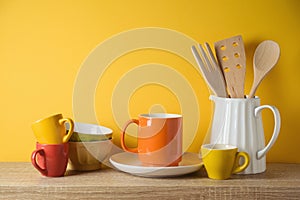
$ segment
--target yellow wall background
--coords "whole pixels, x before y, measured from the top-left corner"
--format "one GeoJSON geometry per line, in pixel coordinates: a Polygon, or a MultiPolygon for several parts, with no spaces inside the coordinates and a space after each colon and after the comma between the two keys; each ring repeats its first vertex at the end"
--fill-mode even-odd
{"type": "MultiPolygon", "coordinates": [[[[262,83],[257,92],[261,99],[261,103],[275,105],[280,111],[282,119],[282,125],[279,138],[266,157],[269,162],[287,162],[300,163],[300,144],[299,118],[300,110],[300,95],[298,91],[300,84],[299,49],[300,1],[296,0],[221,0],[215,1],[193,0],[189,1],[167,0],[138,1],[133,0],[121,1],[75,1],[0,0],[0,95],[1,99],[0,110],[0,161],[29,161],[31,153],[35,146],[35,139],[30,126],[36,120],[54,113],[61,112],[67,117],[73,117],[72,104],[73,90],[76,77],[81,65],[88,55],[97,45],[116,34],[133,29],[147,27],[159,27],[174,30],[182,33],[201,43],[206,41],[210,43],[242,33],[245,44],[247,60],[246,92],[250,90],[253,75],[252,64],[252,59],[256,46],[263,40],[270,39],[278,42],[281,48],[281,56],[278,64],[262,83]]],[[[143,63],[155,62],[172,66],[189,79],[201,104],[201,125],[197,134],[196,140],[188,150],[197,152],[210,123],[211,113],[211,103],[208,99],[209,91],[199,73],[188,63],[177,56],[163,51],[146,50],[131,53],[115,61],[99,82],[99,87],[109,90],[110,80],[115,80],[122,75],[118,69],[132,68],[143,63]]],[[[148,90],[162,94],[151,101],[165,101],[163,97],[172,99],[172,104],[165,107],[166,111],[178,111],[180,106],[178,102],[168,90],[154,85],[150,85],[136,91],[131,98],[128,105],[130,114],[134,117],[140,112],[141,107],[149,105],[145,103],[137,109],[134,104],[139,101],[143,101],[148,90]]],[[[109,112],[106,99],[97,91],[96,99],[100,101],[99,105],[95,105],[100,124],[114,128],[114,141],[118,143],[119,128],[115,124],[109,112]]],[[[264,111],[263,116],[266,139],[269,140],[273,125],[272,114],[264,111]]]]}

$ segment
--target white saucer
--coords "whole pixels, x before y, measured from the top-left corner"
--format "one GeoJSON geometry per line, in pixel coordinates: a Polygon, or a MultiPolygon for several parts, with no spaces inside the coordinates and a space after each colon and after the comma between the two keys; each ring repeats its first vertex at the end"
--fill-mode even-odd
{"type": "Polygon", "coordinates": [[[183,154],[182,159],[178,166],[164,167],[153,167],[143,166],[139,160],[137,154],[125,152],[121,152],[110,157],[110,161],[113,166],[119,170],[124,172],[139,176],[148,177],[167,177],[178,176],[191,173],[197,171],[203,166],[203,162],[199,158],[198,154],[187,152],[183,154]]]}

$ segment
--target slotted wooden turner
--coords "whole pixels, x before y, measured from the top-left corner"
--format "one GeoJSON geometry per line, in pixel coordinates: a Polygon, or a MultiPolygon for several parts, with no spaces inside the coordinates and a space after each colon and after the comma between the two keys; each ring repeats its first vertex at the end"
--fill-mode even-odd
{"type": "Polygon", "coordinates": [[[216,54],[218,61],[223,71],[227,86],[228,92],[231,98],[244,98],[244,87],[246,67],[246,59],[244,46],[242,38],[243,36],[239,35],[223,40],[214,43],[216,54]]]}

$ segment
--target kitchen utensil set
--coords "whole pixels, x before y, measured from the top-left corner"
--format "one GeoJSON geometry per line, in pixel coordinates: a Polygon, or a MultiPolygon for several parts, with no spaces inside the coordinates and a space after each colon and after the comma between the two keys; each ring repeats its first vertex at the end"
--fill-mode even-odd
{"type": "Polygon", "coordinates": [[[214,94],[209,97],[214,102],[214,111],[211,126],[208,133],[209,135],[208,140],[204,142],[201,148],[201,156],[209,177],[213,179],[228,179],[232,173],[252,174],[261,173],[266,170],[266,154],[275,142],[279,134],[281,121],[279,110],[275,106],[267,105],[260,105],[260,97],[254,96],[258,86],[263,79],[277,63],[280,53],[280,49],[277,43],[269,40],[263,42],[259,44],[255,52],[253,61],[254,73],[254,79],[250,94],[246,97],[244,94],[244,88],[246,68],[246,58],[244,45],[241,35],[222,40],[214,43],[216,58],[214,56],[209,45],[205,42],[206,52],[200,44],[198,46],[200,53],[199,54],[196,47],[192,46],[192,52],[203,75],[204,79],[214,94]],[[274,116],[274,128],[272,137],[266,146],[261,114],[262,109],[270,109],[274,116]],[[240,157],[234,158],[238,150],[245,153],[244,161],[244,165],[240,165],[240,157]],[[229,145],[234,147],[228,149],[229,145]],[[236,166],[238,170],[233,170],[236,166]]]}
{"type": "MultiPolygon", "coordinates": [[[[256,49],[253,60],[254,74],[254,81],[247,99],[244,94],[244,87],[246,68],[246,56],[242,37],[239,35],[214,43],[216,58],[208,43],[198,44],[199,52],[194,45],[191,49],[204,79],[214,94],[210,98],[215,104],[214,114],[210,131],[210,140],[201,147],[201,158],[196,154],[183,151],[183,116],[179,114],[164,113],[140,114],[138,119],[131,119],[125,124],[120,137],[122,147],[125,152],[119,153],[110,157],[109,161],[117,169],[135,175],[149,177],[165,177],[182,175],[198,170],[204,165],[209,177],[213,179],[228,179],[234,173],[252,174],[264,172],[266,168],[266,162],[265,155],[277,139],[280,128],[280,114],[276,107],[268,105],[260,105],[260,98],[254,95],[260,83],[278,61],[280,53],[280,49],[277,43],[269,40],[262,42],[256,49]],[[274,113],[274,128],[273,135],[268,144],[264,146],[264,135],[260,111],[267,108],[274,113]],[[126,129],[132,123],[138,124],[137,147],[128,147],[125,141],[126,129]]],[[[49,117],[39,120],[32,124],[32,128],[37,140],[36,147],[32,154],[31,159],[33,166],[43,175],[49,177],[57,177],[64,176],[68,165],[71,170],[87,171],[100,169],[101,162],[109,155],[112,148],[112,130],[101,126],[76,122],[69,118],[63,118],[62,114],[56,114],[49,117]]]]}
{"type": "MultiPolygon", "coordinates": [[[[246,68],[246,58],[244,44],[241,35],[236,36],[219,41],[214,44],[217,60],[216,60],[208,43],[204,44],[207,50],[207,54],[204,49],[200,44],[198,46],[201,54],[199,54],[196,47],[192,45],[192,52],[204,78],[209,87],[215,95],[221,97],[244,98],[244,87],[246,68]]],[[[268,40],[261,43],[256,49],[253,62],[254,74],[254,81],[248,98],[253,98],[258,86],[263,79],[275,65],[279,59],[280,51],[279,45],[273,41],[268,40]]]]}

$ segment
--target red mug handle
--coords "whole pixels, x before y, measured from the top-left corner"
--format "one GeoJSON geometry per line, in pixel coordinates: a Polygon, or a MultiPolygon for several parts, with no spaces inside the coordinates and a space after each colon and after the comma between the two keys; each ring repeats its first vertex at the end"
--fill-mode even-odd
{"type": "Polygon", "coordinates": [[[45,153],[43,149],[38,149],[34,151],[33,150],[31,157],[31,161],[33,165],[41,174],[46,175],[47,173],[46,164],[45,153]],[[39,164],[38,165],[36,157],[38,154],[43,157],[45,169],[41,168],[39,164]]]}
{"type": "Polygon", "coordinates": [[[131,123],[135,123],[135,124],[139,125],[139,120],[135,119],[132,119],[127,122],[126,123],[122,131],[121,136],[121,145],[124,150],[129,152],[138,153],[138,147],[134,148],[130,148],[126,146],[125,142],[125,138],[126,132],[125,132],[127,128],[131,123]]]}

